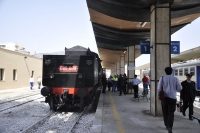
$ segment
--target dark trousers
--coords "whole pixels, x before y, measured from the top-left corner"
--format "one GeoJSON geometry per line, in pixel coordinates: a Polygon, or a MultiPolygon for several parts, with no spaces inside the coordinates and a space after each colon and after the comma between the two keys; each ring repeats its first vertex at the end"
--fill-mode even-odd
{"type": "Polygon", "coordinates": [[[120,86],[119,89],[120,93],[119,94],[120,96],[122,94],[122,90],[123,92],[126,96],[126,92],[124,86],[120,86]]]}
{"type": "Polygon", "coordinates": [[[42,82],[38,82],[38,89],[40,89],[41,83],[42,82]]]}
{"type": "Polygon", "coordinates": [[[163,117],[165,126],[171,128],[173,127],[174,117],[174,113],[176,109],[176,99],[172,99],[167,97],[165,99],[161,101],[162,105],[163,117]]]}
{"type": "Polygon", "coordinates": [[[189,117],[191,118],[193,114],[193,102],[195,102],[191,99],[188,103],[188,101],[183,101],[183,111],[184,113],[189,106],[189,117]]]}
{"type": "Polygon", "coordinates": [[[133,85],[134,93],[134,97],[138,97],[138,85],[133,85]]]}
{"type": "Polygon", "coordinates": [[[103,88],[102,93],[105,93],[106,88],[106,84],[103,84],[103,88]]]}
{"type": "Polygon", "coordinates": [[[108,91],[112,90],[111,89],[112,83],[110,82],[108,82],[108,91]]]}

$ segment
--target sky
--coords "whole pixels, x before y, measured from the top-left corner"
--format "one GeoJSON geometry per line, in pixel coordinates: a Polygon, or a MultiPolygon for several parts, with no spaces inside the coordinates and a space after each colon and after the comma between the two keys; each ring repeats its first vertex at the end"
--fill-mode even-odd
{"type": "MultiPolygon", "coordinates": [[[[88,10],[86,0],[22,0],[0,0],[0,43],[14,42],[25,47],[27,52],[28,50],[31,54],[38,53],[45,53],[63,51],[65,47],[70,48],[77,45],[89,48],[93,51],[98,53],[97,47],[92,27],[88,10]]],[[[200,18],[199,18],[180,30],[172,35],[171,40],[174,41],[180,41],[180,52],[199,46],[200,30],[199,23],[200,25],[200,18]]],[[[150,56],[148,55],[141,55],[136,61],[136,66],[139,66],[148,63],[150,56]]]]}

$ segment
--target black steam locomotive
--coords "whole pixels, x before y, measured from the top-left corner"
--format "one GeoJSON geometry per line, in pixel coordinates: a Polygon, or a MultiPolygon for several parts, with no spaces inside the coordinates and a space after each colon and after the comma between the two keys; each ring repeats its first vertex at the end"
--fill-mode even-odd
{"type": "Polygon", "coordinates": [[[41,94],[46,97],[45,98],[45,103],[49,103],[50,109],[55,111],[58,107],[65,105],[71,105],[80,104],[80,109],[83,110],[84,106],[85,105],[89,103],[94,98],[96,91],[98,84],[99,86],[100,80],[100,75],[102,67],[101,67],[99,55],[91,51],[90,50],[89,48],[84,51],[76,50],[71,51],[65,48],[65,55],[44,55],[43,58],[43,70],[42,83],[44,87],[41,90],[41,94]]]}

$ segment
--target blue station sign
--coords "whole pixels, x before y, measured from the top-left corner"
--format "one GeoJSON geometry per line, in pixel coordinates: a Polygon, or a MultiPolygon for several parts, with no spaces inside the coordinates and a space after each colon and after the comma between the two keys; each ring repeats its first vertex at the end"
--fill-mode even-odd
{"type": "MultiPolygon", "coordinates": [[[[140,41],[140,50],[141,54],[150,54],[150,41],[140,41]]],[[[171,41],[171,54],[180,54],[180,41],[171,41]]]]}
{"type": "Polygon", "coordinates": [[[171,41],[171,54],[180,54],[180,41],[171,41]]]}
{"type": "Polygon", "coordinates": [[[150,41],[140,41],[140,50],[141,54],[150,54],[150,41]]]}

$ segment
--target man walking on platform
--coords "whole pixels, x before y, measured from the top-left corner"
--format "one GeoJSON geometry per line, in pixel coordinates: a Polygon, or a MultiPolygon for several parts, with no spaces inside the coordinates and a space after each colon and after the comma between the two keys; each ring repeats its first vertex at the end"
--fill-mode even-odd
{"type": "Polygon", "coordinates": [[[103,87],[102,93],[106,93],[105,90],[106,90],[107,82],[106,76],[105,73],[102,75],[102,80],[101,78],[103,87]]]}
{"type": "Polygon", "coordinates": [[[188,107],[189,107],[189,120],[193,120],[193,116],[192,118],[193,112],[193,105],[195,98],[196,94],[196,90],[195,88],[196,86],[194,81],[191,81],[192,75],[193,74],[186,74],[186,77],[187,79],[181,83],[183,89],[181,90],[180,97],[181,101],[183,101],[183,109],[182,113],[185,117],[185,112],[188,107]]]}
{"type": "Polygon", "coordinates": [[[143,84],[143,95],[147,95],[148,93],[148,80],[149,80],[146,76],[145,74],[142,80],[143,84]]]}
{"type": "Polygon", "coordinates": [[[123,78],[121,73],[118,79],[119,85],[119,92],[120,90],[119,96],[121,96],[123,90],[124,95],[126,95],[126,92],[124,88],[125,83],[124,80],[125,82],[124,77],[123,78]]]}
{"type": "Polygon", "coordinates": [[[162,109],[163,113],[164,124],[169,133],[172,133],[172,129],[174,120],[174,114],[176,107],[176,92],[179,91],[179,93],[182,89],[182,87],[177,77],[171,76],[172,72],[172,68],[171,67],[167,67],[166,66],[165,71],[167,75],[160,78],[158,86],[158,95],[162,89],[163,90],[165,94],[165,99],[161,101],[162,105],[162,109]]]}
{"type": "Polygon", "coordinates": [[[31,91],[32,89],[34,84],[34,80],[32,75],[30,79],[29,78],[30,86],[31,91]]]}
{"type": "Polygon", "coordinates": [[[112,85],[112,92],[115,92],[116,90],[118,79],[116,75],[112,78],[113,87],[112,85]]]}
{"type": "Polygon", "coordinates": [[[40,75],[37,80],[38,84],[38,89],[40,89],[41,84],[41,80],[42,82],[40,75]]]}
{"type": "Polygon", "coordinates": [[[138,75],[135,75],[132,81],[134,92],[134,98],[138,98],[138,86],[141,82],[142,81],[138,79],[137,76],[138,75]]]}

